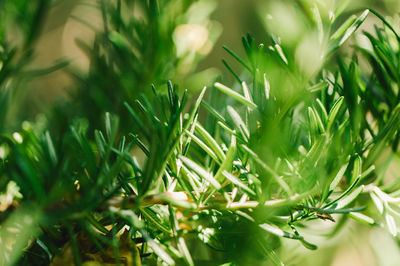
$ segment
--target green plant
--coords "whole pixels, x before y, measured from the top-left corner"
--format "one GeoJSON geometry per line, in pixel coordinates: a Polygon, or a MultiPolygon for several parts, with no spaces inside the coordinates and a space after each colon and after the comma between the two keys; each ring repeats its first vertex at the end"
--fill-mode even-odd
{"type": "MultiPolygon", "coordinates": [[[[40,265],[91,264],[183,264],[284,265],[288,259],[283,256],[289,240],[312,250],[324,244],[312,242],[312,233],[332,237],[352,219],[370,226],[386,228],[393,237],[397,237],[399,213],[399,181],[385,178],[389,163],[397,158],[400,122],[398,57],[400,38],[387,20],[370,8],[344,21],[341,6],[329,13],[323,6],[311,5],[305,1],[297,1],[296,10],[311,33],[300,40],[274,36],[264,44],[258,44],[250,34],[242,39],[246,57],[242,59],[228,47],[223,47],[242,67],[242,73],[236,73],[227,61],[222,61],[238,82],[231,88],[218,82],[195,97],[171,82],[164,86],[157,84],[141,95],[125,88],[127,69],[135,69],[131,82],[139,82],[143,92],[153,79],[162,84],[163,74],[147,75],[139,71],[148,62],[136,61],[126,42],[135,42],[124,37],[129,25],[141,29],[161,26],[150,23],[156,12],[157,1],[142,2],[149,24],[140,25],[134,17],[129,24],[121,20],[118,0],[115,6],[103,1],[103,14],[106,19],[107,8],[112,9],[110,24],[96,41],[92,53],[92,65],[85,83],[91,88],[77,92],[85,101],[94,102],[91,92],[101,94],[99,103],[83,105],[88,109],[71,118],[67,130],[52,131],[52,122],[23,122],[19,132],[3,131],[0,144],[2,194],[1,198],[0,259],[2,264],[40,265]],[[371,47],[362,46],[355,41],[350,57],[344,45],[367,18],[374,14],[384,25],[375,27],[375,34],[363,32],[371,47]],[[120,116],[105,113],[103,130],[92,130],[98,123],[99,114],[109,109],[120,116]],[[112,102],[106,95],[111,85],[120,89],[112,102]],[[317,223],[330,224],[329,228],[322,231],[313,228],[317,223]],[[122,104],[128,115],[121,115],[122,104]]],[[[152,59],[150,70],[164,68],[171,54],[161,59],[148,55],[158,44],[150,41],[152,49],[141,51],[152,59]]],[[[166,37],[157,30],[146,35],[149,39],[166,37]]],[[[167,39],[164,48],[170,51],[171,40],[167,39]]],[[[176,64],[169,70],[176,71],[176,64]]]]}
{"type": "Polygon", "coordinates": [[[30,65],[34,57],[35,46],[38,39],[45,15],[50,6],[50,1],[44,0],[34,2],[22,0],[18,1],[1,1],[0,4],[0,101],[0,131],[13,129],[19,127],[19,122],[13,121],[23,119],[27,116],[18,110],[18,106],[23,104],[24,99],[26,83],[37,77],[51,72],[66,66],[66,62],[61,61],[50,67],[39,69],[33,69],[30,65]]]}
{"type": "MultiPolygon", "coordinates": [[[[91,121],[89,125],[92,130],[102,127],[102,115],[105,111],[117,114],[122,120],[130,117],[123,104],[125,102],[132,104],[141,93],[151,97],[149,88],[152,84],[157,88],[168,80],[188,81],[202,75],[196,68],[197,63],[208,53],[219,34],[219,29],[217,24],[209,18],[216,6],[213,0],[200,1],[186,0],[172,1],[119,1],[100,1],[98,8],[101,12],[104,24],[102,30],[96,32],[95,39],[91,45],[77,39],[78,44],[88,57],[90,68],[86,71],[73,70],[71,74],[77,82],[77,89],[71,92],[72,98],[60,112],[62,117],[56,117],[54,123],[65,120],[65,116],[72,113],[72,117],[80,116],[91,121]],[[71,101],[75,106],[75,110],[71,111],[71,101]]],[[[82,26],[95,27],[80,18],[75,18],[82,22],[82,26]]],[[[61,130],[65,130],[66,125],[61,124],[61,130]]],[[[125,125],[120,125],[126,134],[125,125]]],[[[207,77],[210,81],[214,77],[207,77]]]]}

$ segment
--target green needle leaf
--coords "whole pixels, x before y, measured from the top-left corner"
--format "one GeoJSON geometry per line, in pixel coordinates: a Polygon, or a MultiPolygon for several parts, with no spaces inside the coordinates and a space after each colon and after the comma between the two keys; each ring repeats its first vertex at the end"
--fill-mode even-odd
{"type": "Polygon", "coordinates": [[[223,173],[223,174],[228,180],[242,189],[247,193],[252,196],[256,196],[256,193],[252,190],[238,178],[235,176],[224,170],[223,173]]]}
{"type": "Polygon", "coordinates": [[[356,180],[357,178],[360,179],[361,179],[362,163],[361,157],[358,155],[357,155],[355,160],[354,161],[353,172],[351,180],[352,181],[356,180]]]}
{"type": "Polygon", "coordinates": [[[345,163],[339,170],[337,174],[331,183],[329,187],[329,194],[331,194],[335,189],[342,179],[345,173],[348,166],[348,163],[345,163]]]}
{"type": "Polygon", "coordinates": [[[335,103],[331,109],[328,116],[327,128],[326,131],[329,132],[333,125],[335,121],[339,111],[343,103],[344,99],[344,98],[342,95],[335,103]]]}
{"type": "Polygon", "coordinates": [[[179,157],[186,166],[195,172],[202,178],[211,184],[215,189],[219,190],[221,187],[220,183],[212,176],[212,174],[204,169],[199,165],[188,158],[184,156],[179,156],[179,157]]]}
{"type": "Polygon", "coordinates": [[[272,234],[277,235],[277,236],[291,239],[300,240],[301,243],[307,248],[312,250],[316,250],[317,248],[317,246],[306,241],[305,241],[303,237],[299,235],[293,234],[287,233],[289,232],[284,231],[279,228],[265,223],[266,224],[260,224],[259,227],[267,231],[272,234]]]}
{"type": "Polygon", "coordinates": [[[196,136],[188,131],[189,130],[185,130],[185,133],[191,137],[191,139],[201,147],[213,160],[219,163],[221,163],[222,160],[219,160],[216,155],[210,147],[208,146],[201,140],[196,136]]]}
{"type": "Polygon", "coordinates": [[[220,182],[222,182],[223,178],[223,172],[226,171],[228,172],[231,171],[231,170],[236,153],[237,149],[236,139],[235,135],[232,135],[231,139],[231,143],[229,148],[225,156],[225,158],[219,168],[215,176],[215,179],[220,182]]]}
{"type": "Polygon", "coordinates": [[[232,97],[238,101],[253,109],[257,108],[257,105],[256,105],[248,100],[246,98],[230,88],[218,82],[217,82],[214,84],[215,88],[216,88],[222,92],[232,97]]]}
{"type": "Polygon", "coordinates": [[[360,194],[363,190],[363,186],[361,186],[357,188],[348,195],[345,197],[341,198],[341,200],[340,200],[335,208],[337,209],[341,209],[347,206],[355,200],[360,194]]]}
{"type": "Polygon", "coordinates": [[[227,109],[237,129],[241,132],[242,136],[245,140],[248,140],[250,136],[250,134],[248,130],[246,125],[240,116],[235,110],[233,107],[229,106],[228,105],[227,109]]]}
{"type": "Polygon", "coordinates": [[[347,24],[352,20],[352,18],[344,24],[343,28],[340,28],[340,31],[336,34],[335,35],[333,41],[335,41],[335,38],[339,40],[335,42],[337,43],[331,47],[329,54],[330,54],[335,50],[341,46],[342,46],[345,41],[350,38],[350,37],[361,25],[364,22],[370,11],[367,9],[350,25],[347,24]],[[340,37],[337,36],[341,35],[340,36],[340,37]]]}
{"type": "Polygon", "coordinates": [[[388,227],[389,231],[392,235],[394,238],[397,234],[397,228],[394,218],[390,214],[386,213],[385,215],[385,219],[387,227],[388,227]]]}
{"type": "Polygon", "coordinates": [[[207,144],[212,150],[215,153],[219,160],[223,161],[225,159],[225,155],[223,151],[215,139],[201,126],[199,122],[197,122],[196,125],[196,129],[199,134],[200,134],[207,144]]]}
{"type": "Polygon", "coordinates": [[[57,155],[55,150],[54,145],[51,138],[49,131],[46,131],[45,135],[46,141],[47,146],[51,161],[52,161],[53,165],[56,165],[58,161],[57,155]]]}
{"type": "Polygon", "coordinates": [[[357,212],[351,212],[350,214],[349,212],[349,216],[355,220],[362,223],[369,225],[375,225],[375,220],[370,217],[361,213],[357,212]]]}

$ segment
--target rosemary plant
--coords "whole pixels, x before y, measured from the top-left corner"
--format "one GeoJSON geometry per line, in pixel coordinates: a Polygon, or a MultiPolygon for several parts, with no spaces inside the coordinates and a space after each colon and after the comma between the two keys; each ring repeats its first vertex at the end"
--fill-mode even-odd
{"type": "MultiPolygon", "coordinates": [[[[180,55],[175,54],[172,36],[178,25],[190,22],[184,15],[198,2],[180,1],[174,4],[160,1],[100,1],[104,27],[92,46],[80,44],[90,55],[90,69],[77,85],[78,104],[72,100],[71,106],[78,106],[75,114],[64,114],[61,107],[48,121],[24,121],[16,132],[4,121],[10,105],[1,104],[0,172],[2,193],[0,197],[0,265],[7,265],[165,265],[280,265],[302,263],[301,252],[292,262],[285,252],[292,245],[313,251],[325,244],[314,235],[328,240],[350,224],[350,220],[386,231],[398,240],[400,188],[398,179],[388,177],[389,164],[398,158],[400,111],[399,35],[386,18],[369,8],[349,17],[340,4],[329,12],[321,5],[296,0],[295,11],[303,17],[309,35],[299,39],[280,37],[278,27],[266,43],[259,43],[249,34],[242,38],[245,58],[224,46],[231,59],[222,61],[237,82],[229,86],[218,79],[211,88],[204,87],[197,96],[166,79],[179,75],[180,55]],[[371,16],[380,21],[372,31],[356,31],[371,16]],[[143,19],[123,14],[123,9],[141,8],[143,19]],[[344,47],[354,35],[363,36],[367,43],[353,42],[353,48],[344,47]],[[165,10],[173,10],[182,16],[182,21],[171,20],[165,10]],[[55,130],[52,126],[60,116],[69,118],[60,123],[65,130],[55,130]],[[233,59],[243,68],[237,74],[230,65],[233,59]]],[[[37,33],[30,33],[20,49],[21,56],[14,62],[5,33],[10,22],[0,15],[2,22],[0,32],[0,92],[4,103],[8,101],[9,88],[21,82],[25,55],[37,33]]],[[[38,6],[30,17],[39,18],[48,2],[41,0],[38,6]]],[[[62,65],[31,73],[38,74],[54,70],[62,65]]],[[[29,21],[27,30],[32,32],[36,25],[29,21]]],[[[29,2],[15,1],[25,7],[29,2]]],[[[6,1],[2,5],[12,5],[11,1],[6,1]]]]}

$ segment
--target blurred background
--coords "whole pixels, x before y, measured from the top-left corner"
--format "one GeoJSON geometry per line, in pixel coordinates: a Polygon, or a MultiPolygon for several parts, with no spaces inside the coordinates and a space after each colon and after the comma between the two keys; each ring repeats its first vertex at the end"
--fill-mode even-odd
{"type": "MultiPolygon", "coordinates": [[[[171,25],[173,32],[170,37],[174,47],[169,47],[175,53],[175,57],[169,64],[176,64],[176,73],[164,73],[164,80],[170,79],[188,89],[195,92],[211,84],[219,77],[228,83],[234,80],[222,63],[221,59],[226,58],[228,62],[235,71],[240,71],[239,64],[229,56],[222,46],[226,45],[240,56],[245,55],[240,37],[250,32],[259,44],[268,42],[275,27],[268,17],[272,13],[279,13],[277,21],[285,20],[288,28],[292,27],[293,31],[298,30],[298,35],[285,32],[297,39],[307,28],[298,29],[302,18],[294,13],[292,1],[256,0],[201,0],[194,3],[190,10],[183,11],[179,14],[168,13],[168,9],[173,10],[173,6],[186,5],[191,1],[175,1],[175,4],[163,4],[161,12],[169,19],[176,19],[176,25],[171,25]],[[179,57],[180,62],[172,62],[179,57]]],[[[74,91],[75,85],[74,75],[78,72],[83,73],[89,69],[90,59],[79,43],[92,44],[98,31],[103,28],[102,13],[99,7],[99,1],[91,0],[53,1],[45,14],[35,46],[34,60],[30,64],[30,68],[40,68],[50,66],[59,61],[64,60],[69,62],[69,67],[40,77],[31,82],[26,93],[29,100],[25,105],[29,112],[24,112],[31,115],[45,110],[74,91]]],[[[339,5],[347,6],[344,13],[352,14],[367,7],[371,7],[388,16],[396,17],[400,8],[396,0],[382,0],[378,1],[366,0],[355,1],[339,0],[320,1],[308,0],[303,2],[311,5],[315,2],[322,3],[327,8],[339,5]]],[[[22,40],[21,31],[16,27],[8,32],[9,43],[18,43],[22,40]]],[[[22,18],[23,14],[18,14],[18,5],[7,7],[7,2],[13,1],[4,1],[6,4],[4,8],[5,13],[15,13],[16,25],[22,18]]],[[[363,27],[370,27],[377,21],[372,15],[363,27]]],[[[133,8],[134,18],[140,18],[140,8],[133,8]]],[[[155,82],[155,74],[151,78],[142,86],[149,88],[151,82],[155,82]]],[[[26,6],[28,1],[19,1],[26,6]]],[[[130,2],[142,2],[140,1],[126,1],[130,2]]]]}
{"type": "MultiPolygon", "coordinates": [[[[266,42],[269,38],[270,30],[267,26],[267,16],[274,7],[276,12],[280,9],[284,10],[285,5],[291,6],[291,1],[255,0],[220,0],[216,1],[210,0],[200,1],[195,11],[207,9],[208,14],[203,14],[215,25],[206,29],[206,35],[215,35],[210,38],[211,43],[207,43],[207,47],[200,52],[202,57],[198,64],[193,64],[194,74],[211,68],[214,75],[222,75],[224,79],[234,81],[224,67],[220,59],[229,57],[222,46],[226,45],[240,55],[245,55],[242,46],[241,37],[247,33],[251,33],[259,43],[266,42]]],[[[101,30],[102,26],[101,13],[97,6],[97,1],[91,0],[73,0],[65,1],[61,0],[54,3],[43,26],[42,33],[36,47],[36,56],[33,66],[43,66],[50,65],[61,58],[65,58],[71,61],[71,67],[76,67],[84,71],[88,68],[88,58],[76,43],[77,39],[90,43],[94,38],[95,34],[94,30],[101,30]]],[[[41,105],[44,103],[49,104],[66,95],[66,88],[71,87],[71,78],[64,71],[58,71],[36,80],[32,86],[34,99],[40,101],[41,105]]],[[[370,0],[348,1],[327,0],[326,5],[334,5],[338,2],[348,2],[346,12],[353,13],[369,6],[386,15],[396,16],[400,10],[397,0],[370,0]]],[[[191,33],[191,42],[201,42],[197,45],[202,49],[202,45],[204,32],[200,32],[195,29],[188,29],[191,33]]],[[[209,81],[200,79],[191,85],[189,89],[200,90],[203,86],[211,84],[212,77],[209,81]]],[[[371,26],[376,20],[372,17],[365,23],[371,26]]],[[[237,64],[233,59],[231,63],[234,68],[237,64]]]]}
{"type": "MultiPolygon", "coordinates": [[[[68,62],[68,66],[35,78],[23,87],[24,101],[11,117],[18,115],[24,119],[33,120],[38,119],[36,115],[52,109],[65,108],[77,104],[72,116],[83,115],[97,127],[103,122],[100,106],[107,106],[110,111],[118,113],[123,117],[122,105],[123,101],[132,101],[141,93],[147,93],[152,83],[160,87],[169,79],[195,94],[201,90],[203,86],[210,86],[216,80],[221,80],[225,83],[233,86],[235,79],[224,66],[221,60],[225,58],[234,70],[240,73],[242,68],[227,53],[221,46],[225,45],[240,55],[245,55],[240,37],[250,32],[258,43],[269,43],[271,33],[283,37],[285,42],[297,47],[302,39],[310,32],[302,16],[293,9],[293,1],[255,0],[224,0],[168,1],[159,5],[163,23],[157,26],[157,30],[163,32],[163,40],[152,40],[151,32],[130,39],[119,31],[110,31],[108,36],[119,49],[131,49],[133,59],[136,53],[141,54],[139,66],[126,64],[123,57],[112,64],[106,60],[104,65],[103,76],[91,76],[91,70],[94,61],[103,59],[95,52],[109,49],[108,43],[101,47],[93,47],[93,41],[103,37],[98,33],[104,30],[104,14],[100,8],[99,1],[89,0],[59,0],[49,6],[33,49],[34,55],[26,67],[30,69],[40,69],[55,65],[61,62],[68,62]],[[158,65],[150,60],[158,61],[157,55],[168,54],[167,60],[158,65]],[[136,45],[136,39],[143,38],[149,41],[136,45]],[[162,51],[153,50],[155,44],[161,44],[162,51]],[[108,97],[96,94],[101,89],[108,97]],[[87,87],[88,81],[96,85],[92,88],[87,87]],[[107,68],[115,68],[111,74],[107,68]],[[176,15],[172,10],[180,10],[176,15]]],[[[315,232],[315,239],[310,239],[321,247],[316,251],[309,251],[287,240],[283,246],[282,260],[289,265],[398,265],[400,258],[399,244],[384,231],[350,222],[345,228],[333,238],[318,237],[330,231],[330,224],[326,223],[315,232]]],[[[389,19],[398,30],[400,5],[397,0],[375,0],[343,1],[335,0],[317,1],[298,1],[310,6],[317,2],[328,10],[332,6],[342,5],[346,8],[343,14],[359,14],[367,7],[375,9],[389,19]]],[[[6,39],[11,44],[17,44],[23,41],[23,27],[18,29],[19,9],[11,4],[2,5],[8,16],[15,18],[15,29],[9,30],[6,39]]],[[[135,20],[150,24],[146,12],[137,1],[132,1],[131,6],[122,7],[125,21],[135,20]]],[[[361,29],[368,30],[378,21],[373,17],[369,17],[361,29]]],[[[118,27],[118,20],[108,16],[111,27],[118,27]]],[[[61,131],[64,126],[54,124],[61,131]]],[[[307,45],[305,49],[314,49],[307,45]]]]}

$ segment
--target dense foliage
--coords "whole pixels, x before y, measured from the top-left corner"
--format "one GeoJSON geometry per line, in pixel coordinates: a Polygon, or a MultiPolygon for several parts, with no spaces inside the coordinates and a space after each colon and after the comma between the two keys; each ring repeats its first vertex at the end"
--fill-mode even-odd
{"type": "Polygon", "coordinates": [[[76,89],[66,104],[52,108],[46,118],[20,121],[22,109],[14,108],[24,101],[21,91],[34,78],[65,66],[65,62],[41,69],[29,69],[44,14],[51,4],[49,0],[33,1],[0,1],[0,158],[0,185],[3,192],[0,196],[0,265],[67,265],[73,262],[78,265],[124,264],[129,265],[181,264],[284,265],[284,250],[289,240],[314,251],[319,244],[309,239],[315,234],[328,238],[335,236],[352,219],[372,227],[384,227],[396,240],[398,236],[400,189],[399,179],[386,174],[390,163],[398,157],[400,114],[399,36],[387,20],[370,8],[349,16],[340,5],[331,10],[317,1],[297,1],[293,11],[302,18],[298,36],[288,38],[285,26],[279,27],[279,17],[272,17],[270,24],[276,30],[265,43],[259,43],[249,34],[242,38],[245,58],[224,46],[231,59],[223,62],[236,81],[231,87],[216,79],[213,87],[204,89],[197,95],[180,87],[167,79],[185,80],[194,72],[196,63],[204,56],[196,50],[180,51],[176,28],[207,21],[212,31],[209,15],[213,8],[212,1],[143,1],[99,1],[104,26],[92,44],[79,43],[88,55],[90,66],[88,72],[69,70],[76,79],[76,89]],[[356,31],[370,17],[379,20],[373,31],[356,31]],[[354,35],[364,37],[363,42],[354,41],[352,47],[344,47],[354,35]],[[196,8],[206,8],[210,10],[191,21],[196,8]],[[237,61],[242,69],[238,73],[227,61],[237,61]],[[131,16],[126,10],[140,9],[141,16],[131,16]],[[23,37],[12,41],[11,27],[23,37]],[[329,225],[319,230],[319,224],[329,225]]]}

